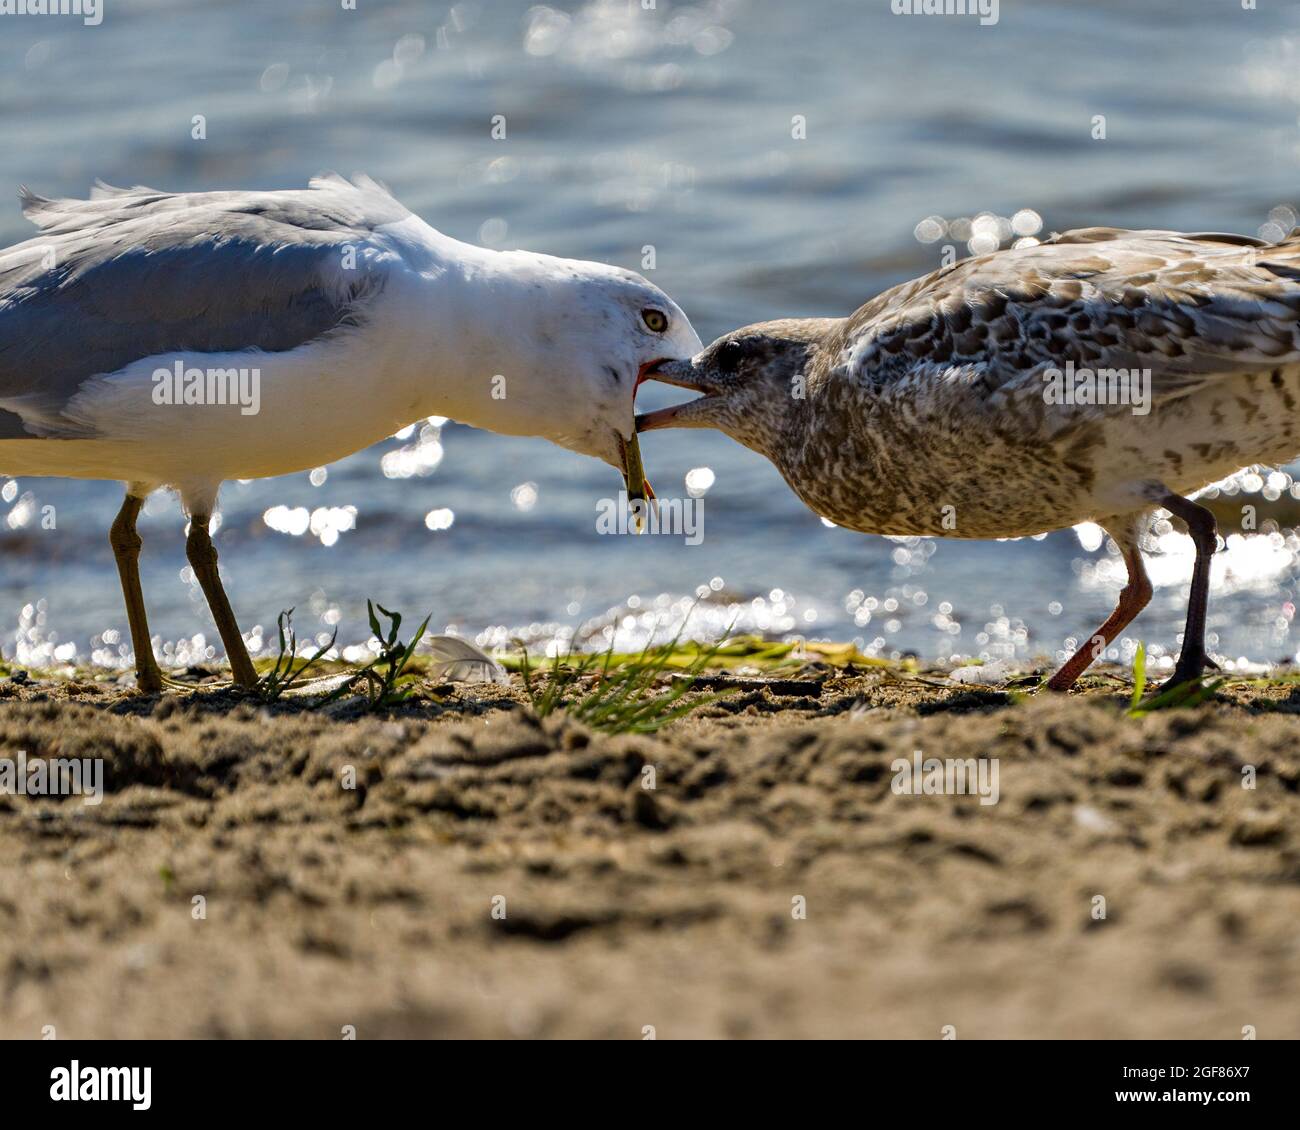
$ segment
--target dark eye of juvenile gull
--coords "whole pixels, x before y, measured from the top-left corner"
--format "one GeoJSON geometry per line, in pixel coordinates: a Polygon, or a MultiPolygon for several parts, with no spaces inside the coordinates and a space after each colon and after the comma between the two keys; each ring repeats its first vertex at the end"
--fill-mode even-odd
{"type": "Polygon", "coordinates": [[[717,367],[724,372],[731,373],[736,370],[744,354],[744,348],[738,340],[729,340],[722,345],[718,352],[716,360],[717,367]]]}

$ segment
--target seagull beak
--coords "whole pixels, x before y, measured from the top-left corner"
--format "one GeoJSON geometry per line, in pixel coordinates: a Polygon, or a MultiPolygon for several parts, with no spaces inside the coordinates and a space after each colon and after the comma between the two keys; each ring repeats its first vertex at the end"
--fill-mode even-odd
{"type": "Polygon", "coordinates": [[[643,370],[641,380],[649,379],[662,383],[695,391],[706,392],[717,391],[711,383],[707,383],[691,359],[674,361],[662,361],[648,366],[643,370]]]}
{"type": "MultiPolygon", "coordinates": [[[[635,430],[629,440],[616,432],[622,470],[629,502],[640,501],[654,501],[656,496],[649,482],[645,477],[638,437],[635,430]]],[[[663,364],[663,360],[655,360],[640,366],[634,387],[633,398],[635,402],[636,388],[663,364]]]]}
{"type": "Polygon", "coordinates": [[[716,401],[721,389],[711,381],[689,360],[658,363],[643,373],[642,378],[706,394],[701,398],[636,416],[637,433],[676,426],[708,426],[702,416],[716,401]]]}

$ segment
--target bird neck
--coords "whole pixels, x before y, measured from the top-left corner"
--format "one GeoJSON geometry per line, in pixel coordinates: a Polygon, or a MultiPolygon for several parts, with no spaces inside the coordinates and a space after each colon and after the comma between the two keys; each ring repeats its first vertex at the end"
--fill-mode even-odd
{"type": "Polygon", "coordinates": [[[405,267],[389,275],[386,338],[393,340],[394,390],[412,419],[440,415],[466,424],[505,434],[531,434],[537,423],[529,403],[539,370],[536,317],[529,302],[537,296],[518,277],[518,262],[527,252],[497,252],[456,241],[413,219],[394,226],[388,235],[405,267]]]}
{"type": "Polygon", "coordinates": [[[838,393],[831,370],[832,354],[813,345],[812,333],[825,334],[835,323],[829,319],[808,319],[788,324],[803,331],[800,337],[791,337],[772,350],[769,363],[762,370],[750,370],[747,383],[739,393],[730,398],[722,427],[731,437],[768,458],[785,472],[791,460],[802,458],[809,436],[829,423],[833,432],[840,422],[821,419],[831,412],[838,393]]]}

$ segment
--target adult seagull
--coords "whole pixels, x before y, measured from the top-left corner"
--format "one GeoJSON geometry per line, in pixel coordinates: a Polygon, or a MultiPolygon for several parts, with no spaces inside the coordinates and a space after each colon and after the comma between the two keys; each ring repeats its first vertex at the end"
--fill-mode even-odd
{"type": "Polygon", "coordinates": [[[1237,235],[1091,228],[1064,233],[1042,243],[974,257],[882,293],[846,318],[796,319],[752,325],[722,336],[692,362],[664,364],[650,376],[706,395],[641,417],[639,428],[715,427],[771,459],[803,502],[836,524],[868,533],[979,538],[1020,537],[1094,520],[1112,536],[1128,568],[1128,580],[1110,617],[1046,683],[1065,691],[1139,613],[1153,595],[1139,541],[1154,510],[1164,508],[1187,524],[1196,551],[1183,644],[1169,685],[1192,681],[1212,664],[1204,644],[1211,560],[1218,544],[1214,515],[1186,496],[1252,463],[1286,463],[1300,454],[1300,228],[1276,243],[1237,235]]]}
{"type": "Polygon", "coordinates": [[[207,599],[237,683],[250,686],[258,680],[220,579],[208,527],[222,481],[299,472],[346,456],[425,416],[440,415],[500,433],[541,436],[620,468],[634,497],[644,489],[633,419],[634,387],[655,363],[688,358],[702,347],[686,316],[666,294],[636,274],[610,266],[519,251],[496,252],[460,242],[433,230],[372,179],[314,178],[306,190],[179,193],[98,185],[88,200],[52,200],[21,190],[23,213],[40,228],[40,237],[0,251],[0,474],[122,480],[127,493],[110,535],[123,589],[140,689],[154,693],[164,682],[152,649],[139,577],[136,520],[147,494],[162,486],[177,490],[190,521],[185,552],[207,599]]]}

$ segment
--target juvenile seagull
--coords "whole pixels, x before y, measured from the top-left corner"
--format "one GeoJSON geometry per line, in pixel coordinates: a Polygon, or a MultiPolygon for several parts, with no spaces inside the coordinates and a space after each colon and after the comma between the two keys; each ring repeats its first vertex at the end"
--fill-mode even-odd
{"type": "Polygon", "coordinates": [[[1185,632],[1171,685],[1198,677],[1209,663],[1204,642],[1210,563],[1218,541],[1214,517],[1185,496],[1252,463],[1282,463],[1300,455],[1300,228],[1276,244],[1242,236],[1092,228],[1065,233],[1037,245],[974,257],[882,293],[846,318],[785,320],[747,326],[717,340],[692,361],[660,365],[649,377],[707,394],[699,399],[638,417],[639,428],[714,427],[769,458],[808,507],[841,526],[877,534],[987,538],[1024,536],[1092,521],[1104,527],[1123,553],[1129,579],[1111,616],[1047,683],[1064,691],[1147,604],[1152,594],[1138,542],[1152,511],[1161,506],[1185,522],[1197,548],[1185,632]],[[1141,404],[1141,378],[1149,380],[1147,404],[1141,404]]]}
{"type": "Polygon", "coordinates": [[[619,467],[634,498],[644,490],[632,405],[637,381],[654,361],[688,358],[702,346],[684,314],[663,292],[629,270],[519,251],[496,252],[456,241],[435,231],[367,177],[350,182],[334,175],[314,179],[305,191],[182,193],[98,186],[89,200],[48,200],[22,190],[23,211],[42,231],[38,238],[0,251],[0,474],[124,480],[128,490],[111,535],[127,609],[139,687],[156,692],[163,682],[151,645],[138,569],[137,517],[147,494],[161,486],[177,489],[190,520],[186,554],[207,599],[237,683],[252,686],[257,678],[218,573],[208,526],[222,480],[280,475],[326,464],[385,438],[420,417],[440,415],[500,433],[541,436],[619,467]]]}

